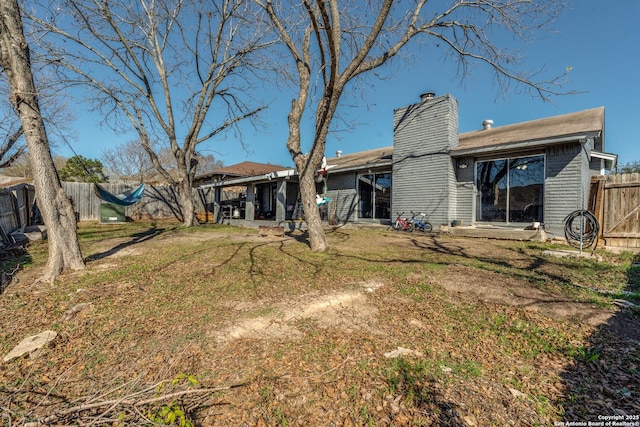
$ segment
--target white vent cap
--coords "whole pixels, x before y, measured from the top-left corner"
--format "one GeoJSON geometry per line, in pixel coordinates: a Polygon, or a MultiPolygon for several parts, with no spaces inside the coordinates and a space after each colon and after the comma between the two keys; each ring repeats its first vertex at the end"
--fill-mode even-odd
{"type": "Polygon", "coordinates": [[[487,119],[482,122],[483,129],[486,130],[491,129],[494,123],[494,121],[490,119],[487,119]]]}

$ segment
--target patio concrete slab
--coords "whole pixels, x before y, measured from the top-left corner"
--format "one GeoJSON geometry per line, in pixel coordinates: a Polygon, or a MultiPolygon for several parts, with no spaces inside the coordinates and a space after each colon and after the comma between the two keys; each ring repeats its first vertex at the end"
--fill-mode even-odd
{"type": "MultiPolygon", "coordinates": [[[[493,239],[515,240],[532,241],[543,241],[547,239],[546,233],[542,230],[532,230],[511,228],[489,227],[446,227],[446,231],[455,236],[466,237],[488,238],[493,239]]],[[[441,231],[445,231],[444,226],[441,231]]]]}

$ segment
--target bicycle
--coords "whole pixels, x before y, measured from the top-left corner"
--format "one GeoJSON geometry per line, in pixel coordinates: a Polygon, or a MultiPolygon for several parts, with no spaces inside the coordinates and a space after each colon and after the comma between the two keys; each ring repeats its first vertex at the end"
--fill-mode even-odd
{"type": "Polygon", "coordinates": [[[432,224],[424,219],[426,214],[422,213],[418,214],[411,211],[413,217],[408,221],[414,226],[412,231],[416,229],[425,233],[430,232],[433,230],[432,224]]]}
{"type": "Polygon", "coordinates": [[[404,218],[401,216],[405,213],[398,213],[398,215],[395,221],[392,225],[392,230],[395,231],[407,231],[412,232],[413,230],[413,224],[411,221],[404,218]]]}

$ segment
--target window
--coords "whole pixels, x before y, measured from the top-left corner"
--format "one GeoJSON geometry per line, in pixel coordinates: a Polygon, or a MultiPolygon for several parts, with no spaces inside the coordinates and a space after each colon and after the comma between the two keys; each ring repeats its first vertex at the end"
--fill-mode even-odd
{"type": "Polygon", "coordinates": [[[378,219],[390,219],[391,215],[390,211],[391,203],[391,173],[372,173],[358,176],[358,185],[359,205],[358,214],[359,218],[378,219]]]}
{"type": "Polygon", "coordinates": [[[476,183],[478,190],[478,199],[476,220],[491,222],[523,223],[543,220],[544,170],[544,155],[504,159],[476,162],[476,183]]]}

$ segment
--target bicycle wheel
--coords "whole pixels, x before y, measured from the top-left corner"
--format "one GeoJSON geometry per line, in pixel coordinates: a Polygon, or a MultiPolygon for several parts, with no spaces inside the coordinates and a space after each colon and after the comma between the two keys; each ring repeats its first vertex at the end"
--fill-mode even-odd
{"type": "Polygon", "coordinates": [[[396,231],[400,231],[402,228],[402,227],[397,220],[392,225],[392,230],[398,232],[396,231]]]}
{"type": "Polygon", "coordinates": [[[431,232],[433,229],[432,224],[430,222],[426,221],[424,221],[424,225],[423,232],[428,233],[426,232],[431,232]]]}
{"type": "Polygon", "coordinates": [[[414,232],[415,228],[415,225],[412,221],[409,225],[409,227],[408,231],[410,232],[414,232]]]}

